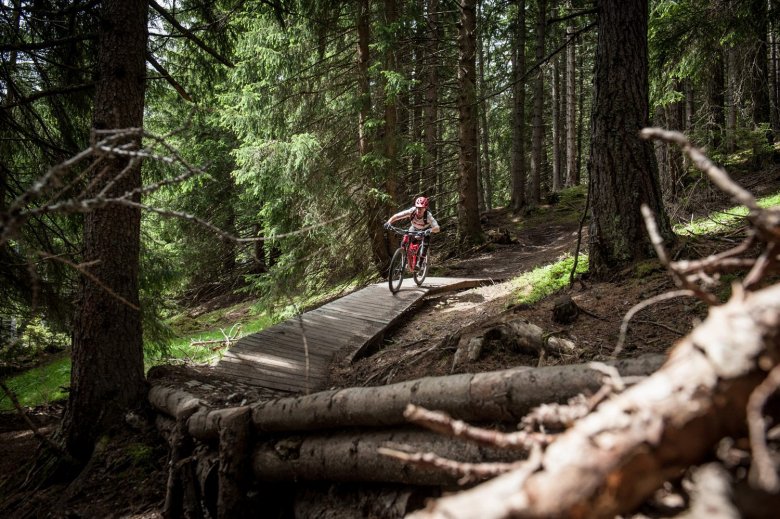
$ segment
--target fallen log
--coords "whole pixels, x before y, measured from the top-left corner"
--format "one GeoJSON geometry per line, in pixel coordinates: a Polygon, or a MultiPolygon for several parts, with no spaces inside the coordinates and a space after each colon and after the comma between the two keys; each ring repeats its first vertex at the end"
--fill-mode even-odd
{"type": "Polygon", "coordinates": [[[671,477],[679,476],[686,467],[702,462],[719,440],[729,435],[744,436],[746,432],[746,405],[751,393],[780,358],[780,284],[751,294],[736,293],[726,305],[711,308],[708,318],[674,348],[668,361],[653,375],[602,405],[563,434],[547,448],[538,466],[513,471],[476,487],[431,503],[426,510],[413,514],[414,518],[469,518],[494,519],[508,517],[611,517],[631,511],[671,477]]]}
{"type": "Polygon", "coordinates": [[[459,476],[428,467],[406,466],[403,462],[385,457],[377,451],[382,447],[391,447],[408,451],[421,451],[434,453],[439,456],[467,463],[501,462],[516,461],[519,453],[495,448],[483,447],[445,437],[429,431],[404,429],[396,429],[387,431],[361,430],[326,434],[270,439],[257,443],[253,455],[253,467],[256,481],[283,481],[375,482],[430,486],[451,486],[457,483],[459,476]]]}
{"type": "MultiPolygon", "coordinates": [[[[603,384],[604,374],[584,364],[536,368],[522,367],[492,372],[431,377],[384,386],[325,391],[302,397],[288,397],[261,402],[251,406],[253,425],[258,432],[290,432],[347,427],[384,427],[405,424],[403,413],[409,402],[422,407],[442,410],[457,419],[479,422],[517,422],[533,408],[544,403],[563,403],[577,394],[597,391],[603,384]]],[[[188,411],[191,406],[198,406],[188,421],[189,433],[200,441],[217,439],[220,425],[231,409],[214,410],[204,405],[197,399],[179,390],[155,384],[150,390],[149,399],[155,408],[172,417],[188,411]]],[[[662,364],[664,356],[650,355],[635,359],[612,362],[622,377],[648,376],[662,364]]]]}
{"type": "MultiPolygon", "coordinates": [[[[542,328],[521,318],[500,323],[485,330],[482,335],[472,338],[466,343],[461,344],[456,353],[456,359],[465,357],[472,362],[478,360],[484,348],[495,344],[503,345],[514,351],[539,356],[546,354],[559,356],[576,353],[576,345],[571,341],[545,332],[542,328]]],[[[454,360],[453,365],[459,362],[454,360]]]]}

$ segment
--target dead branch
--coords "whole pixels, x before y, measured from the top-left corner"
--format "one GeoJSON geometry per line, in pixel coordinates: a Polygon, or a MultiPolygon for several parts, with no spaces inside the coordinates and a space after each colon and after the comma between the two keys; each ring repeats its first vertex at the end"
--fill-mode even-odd
{"type": "Polygon", "coordinates": [[[534,446],[545,446],[551,442],[552,437],[546,434],[521,431],[506,433],[471,426],[460,420],[455,420],[444,413],[432,411],[409,403],[404,413],[404,417],[411,422],[441,434],[468,440],[478,444],[530,452],[534,446]]]}
{"type": "Polygon", "coordinates": [[[770,352],[775,359],[780,352],[780,284],[752,294],[736,294],[728,304],[712,308],[707,320],[676,346],[665,365],[652,376],[598,407],[594,412],[578,422],[548,447],[543,456],[543,469],[532,474],[523,484],[508,491],[507,483],[518,477],[510,473],[465,492],[474,503],[503,502],[492,514],[452,513],[445,497],[419,517],[480,517],[486,519],[502,517],[611,517],[631,510],[649,496],[666,480],[679,474],[686,467],[701,461],[719,440],[744,428],[746,404],[751,393],[764,376],[758,361],[770,352]]]}
{"type": "Polygon", "coordinates": [[[412,452],[385,447],[379,447],[378,454],[401,461],[406,464],[419,466],[425,468],[434,468],[458,478],[458,484],[467,484],[485,480],[522,467],[525,461],[508,463],[477,463],[459,462],[444,458],[429,452],[424,453],[412,452]]]}

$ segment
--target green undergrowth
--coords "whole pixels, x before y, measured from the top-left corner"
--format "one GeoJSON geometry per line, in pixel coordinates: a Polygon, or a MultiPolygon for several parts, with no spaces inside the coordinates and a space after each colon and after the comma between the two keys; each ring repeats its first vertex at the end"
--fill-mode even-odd
{"type": "Polygon", "coordinates": [[[587,190],[585,185],[578,185],[578,186],[567,188],[553,195],[554,198],[541,205],[535,207],[529,210],[521,220],[519,224],[519,229],[527,229],[546,225],[557,224],[567,224],[577,222],[581,217],[586,201],[586,194],[587,190]]]}
{"type": "Polygon", "coordinates": [[[184,313],[171,319],[170,324],[177,338],[171,341],[165,351],[158,355],[150,355],[148,351],[146,357],[147,368],[154,365],[168,362],[213,363],[218,360],[224,351],[225,338],[234,339],[260,331],[274,324],[294,316],[303,311],[317,306],[356,288],[355,283],[346,283],[317,294],[294,298],[287,302],[280,303],[274,306],[262,301],[249,301],[218,309],[193,317],[184,313]],[[221,342],[196,345],[192,343],[216,340],[221,342]]]}
{"type": "MultiPolygon", "coordinates": [[[[39,366],[18,375],[9,377],[5,382],[8,387],[16,396],[21,406],[26,407],[32,407],[52,403],[66,398],[70,380],[71,361],[69,356],[63,356],[53,361],[39,366]]],[[[5,394],[0,394],[0,411],[8,411],[13,409],[13,404],[5,394]]]]}
{"type": "MultiPolygon", "coordinates": [[[[675,226],[674,230],[676,234],[684,236],[713,235],[725,233],[738,227],[744,223],[744,219],[748,212],[747,206],[735,206],[726,210],[712,212],[708,216],[694,220],[688,223],[675,226]]],[[[759,199],[758,203],[760,207],[765,208],[780,205],[780,193],[776,193],[759,199]]]]}
{"type": "MultiPolygon", "coordinates": [[[[532,304],[562,289],[568,285],[571,271],[574,265],[574,256],[566,255],[554,263],[539,267],[512,280],[515,286],[514,294],[516,303],[521,304],[532,304]]],[[[580,253],[576,273],[582,274],[588,271],[588,256],[580,253]]]]}

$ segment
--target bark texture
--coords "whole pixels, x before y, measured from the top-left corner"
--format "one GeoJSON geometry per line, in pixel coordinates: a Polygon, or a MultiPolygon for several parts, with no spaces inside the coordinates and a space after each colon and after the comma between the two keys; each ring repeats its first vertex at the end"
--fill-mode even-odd
{"type": "Polygon", "coordinates": [[[598,18],[599,30],[596,57],[595,90],[592,117],[592,134],[590,163],[592,210],[589,238],[590,270],[597,278],[612,275],[614,271],[633,261],[648,257],[653,253],[645,230],[639,208],[642,203],[646,204],[656,213],[662,236],[672,238],[671,230],[663,209],[654,154],[650,143],[639,138],[639,131],[648,125],[648,59],[647,38],[648,0],[605,0],[598,3],[598,18]]]}
{"type": "Polygon", "coordinates": [[[459,58],[458,65],[458,75],[459,143],[460,147],[459,164],[458,229],[461,241],[468,243],[479,243],[482,239],[482,232],[479,218],[478,191],[477,109],[476,88],[476,0],[460,0],[460,8],[461,16],[458,37],[459,58]]]}
{"type": "MultiPolygon", "coordinates": [[[[95,440],[103,431],[120,421],[126,410],[142,403],[147,390],[144,376],[141,321],[139,308],[138,279],[140,241],[140,209],[120,206],[112,206],[87,213],[84,218],[84,247],[83,262],[92,264],[88,270],[103,286],[83,277],[74,329],[70,396],[62,422],[62,431],[66,449],[77,458],[87,458],[91,454],[95,440]]],[[[145,64],[147,33],[147,1],[125,2],[118,0],[106,0],[102,5],[99,33],[98,74],[92,126],[98,130],[142,127],[146,71],[145,64]]],[[[93,189],[96,194],[108,181],[117,180],[106,196],[118,196],[141,186],[140,163],[131,164],[127,158],[115,157],[98,174],[102,176],[93,189]]],[[[134,142],[134,148],[140,147],[140,142],[134,142]]]]}
{"type": "Polygon", "coordinates": [[[513,112],[511,164],[511,209],[517,211],[525,206],[527,174],[526,170],[525,151],[525,85],[524,78],[526,65],[525,54],[525,0],[516,0],[517,18],[514,26],[514,35],[512,51],[513,63],[513,112]]]}
{"type": "MultiPolygon", "coordinates": [[[[557,402],[562,403],[582,392],[595,392],[602,386],[603,374],[584,364],[535,368],[525,367],[493,372],[432,377],[385,386],[364,388],[351,388],[327,391],[301,397],[288,397],[259,403],[252,406],[252,420],[257,433],[306,431],[347,427],[383,427],[400,425],[406,423],[403,413],[409,403],[446,412],[455,418],[468,421],[517,422],[533,408],[543,403],[557,402]]],[[[155,408],[169,416],[176,417],[193,405],[199,405],[198,409],[189,419],[189,431],[196,439],[211,440],[218,438],[218,431],[230,409],[210,409],[185,392],[161,386],[153,386],[149,393],[149,400],[155,408]]],[[[613,364],[622,376],[647,376],[662,364],[663,356],[655,355],[632,360],[619,361],[613,364]]]]}
{"type": "Polygon", "coordinates": [[[702,462],[721,438],[745,433],[746,406],[753,389],[767,376],[762,366],[775,366],[780,358],[780,284],[752,294],[739,295],[723,306],[712,308],[708,319],[676,346],[667,362],[655,374],[597,408],[595,412],[580,420],[547,448],[538,464],[511,472],[465,492],[438,501],[413,518],[466,518],[543,517],[610,518],[632,510],[670,478],[678,476],[688,467],[702,462]]]}

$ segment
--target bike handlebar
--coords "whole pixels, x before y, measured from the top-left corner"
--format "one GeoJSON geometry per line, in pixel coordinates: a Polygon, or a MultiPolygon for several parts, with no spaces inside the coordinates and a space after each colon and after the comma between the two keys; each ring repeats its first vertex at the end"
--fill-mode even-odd
{"type": "Polygon", "coordinates": [[[400,235],[404,235],[409,234],[407,235],[425,236],[430,229],[423,230],[417,231],[419,230],[413,230],[405,229],[397,227],[391,225],[385,228],[388,230],[391,230],[396,233],[400,235]]]}

